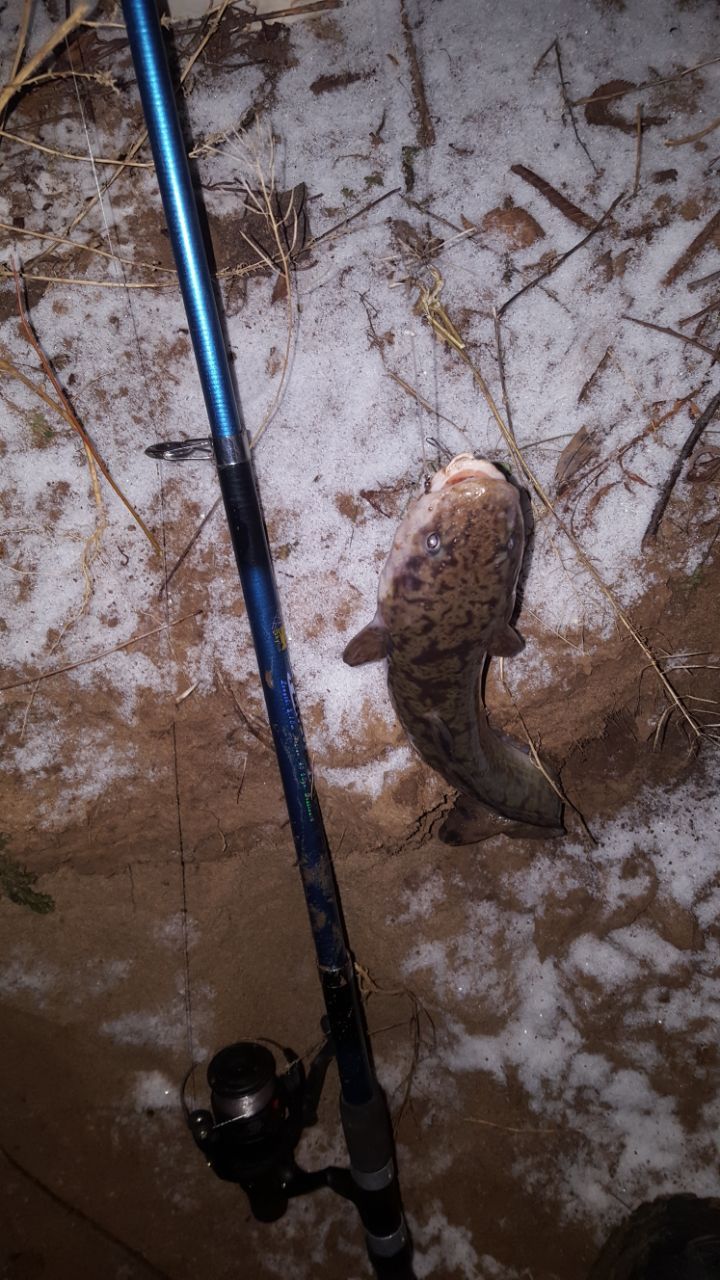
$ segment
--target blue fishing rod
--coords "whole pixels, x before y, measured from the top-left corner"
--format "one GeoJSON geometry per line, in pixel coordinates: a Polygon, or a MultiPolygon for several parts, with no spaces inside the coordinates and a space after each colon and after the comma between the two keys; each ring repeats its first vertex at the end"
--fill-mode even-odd
{"type": "Polygon", "coordinates": [[[169,442],[147,450],[155,458],[175,460],[213,452],[255,650],[304,890],[327,1013],[322,1025],[327,1039],[306,1074],[298,1055],[278,1045],[285,1059],[281,1072],[266,1044],[240,1041],[217,1052],[207,1071],[212,1107],[187,1114],[192,1136],[219,1177],[241,1184],[257,1219],[271,1222],[282,1215],[290,1198],[326,1186],[355,1203],[363,1222],[369,1258],[377,1275],[412,1280],[411,1249],[402,1209],[389,1113],[374,1070],[327,840],[294,689],[281,609],[247,435],[234,389],[155,0],[122,0],[128,36],[211,432],[211,441],[169,442]],[[303,1129],[314,1121],[327,1067],[334,1056],[341,1088],[340,1110],[350,1167],[305,1171],[298,1166],[293,1155],[303,1129]]]}

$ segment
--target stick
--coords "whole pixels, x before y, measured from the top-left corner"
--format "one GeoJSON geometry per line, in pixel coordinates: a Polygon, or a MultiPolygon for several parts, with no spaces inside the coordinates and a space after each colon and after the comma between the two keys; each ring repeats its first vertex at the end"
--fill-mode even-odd
{"type": "Polygon", "coordinates": [[[381,203],[401,191],[401,187],[396,187],[367,203],[363,207],[308,242],[295,256],[298,258],[308,252],[326,239],[342,230],[349,224],[381,203]]]}
{"type": "Polygon", "coordinates": [[[416,389],[410,384],[393,371],[386,368],[386,376],[391,379],[398,385],[432,416],[445,422],[452,426],[464,436],[469,439],[466,431],[456,423],[444,415],[418,393],[416,389]]]}
{"type": "Polygon", "coordinates": [[[692,453],[703,431],[717,413],[720,406],[720,392],[711,401],[703,413],[699,416],[685,441],[655,504],[646,530],[643,536],[641,545],[645,548],[649,541],[655,538],[669,500],[682,468],[683,464],[692,453]]]}
{"type": "Polygon", "coordinates": [[[586,245],[589,241],[602,227],[610,217],[617,206],[624,196],[626,192],[621,192],[612,203],[583,239],[578,242],[569,250],[556,259],[554,263],[508,299],[498,308],[498,316],[502,317],[513,302],[551,275],[571,256],[586,245]]]}
{"type": "Polygon", "coordinates": [[[594,230],[596,220],[579,208],[553,187],[547,181],[525,166],[520,164],[513,164],[510,171],[517,175],[538,191],[547,199],[549,203],[576,225],[582,227],[586,230],[594,230]]]}
{"type": "Polygon", "coordinates": [[[680,319],[678,324],[683,325],[698,320],[720,308],[720,299],[716,299],[714,302],[703,308],[699,311],[689,316],[680,319]]]}
{"type": "Polygon", "coordinates": [[[416,133],[418,144],[423,148],[427,149],[435,143],[436,135],[429,109],[421,70],[415,45],[411,26],[407,14],[404,0],[400,0],[400,14],[405,44],[410,70],[410,75],[413,95],[418,118],[416,133]]]}
{"type": "Polygon", "coordinates": [[[670,336],[672,336],[685,343],[693,346],[716,359],[720,353],[720,348],[714,349],[702,343],[698,340],[669,327],[659,325],[629,315],[624,313],[621,318],[645,328],[670,336]]]}
{"type": "Polygon", "coordinates": [[[200,616],[204,613],[204,609],[199,609],[132,637],[126,641],[102,652],[24,679],[5,684],[0,686],[0,692],[6,691],[36,683],[96,662],[125,649],[142,640],[155,635],[164,630],[178,625],[188,619],[200,616]]]}

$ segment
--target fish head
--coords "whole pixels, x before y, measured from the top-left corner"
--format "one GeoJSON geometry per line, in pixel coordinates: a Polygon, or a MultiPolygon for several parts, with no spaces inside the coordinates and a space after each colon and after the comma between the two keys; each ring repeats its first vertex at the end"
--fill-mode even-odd
{"type": "Polygon", "coordinates": [[[397,530],[391,550],[381,575],[379,597],[380,616],[391,637],[414,629],[426,632],[435,627],[445,646],[462,644],[464,634],[468,642],[492,652],[488,639],[506,626],[514,607],[516,585],[524,550],[524,524],[519,491],[496,465],[468,454],[457,455],[433,477],[427,492],[411,502],[397,530]]]}

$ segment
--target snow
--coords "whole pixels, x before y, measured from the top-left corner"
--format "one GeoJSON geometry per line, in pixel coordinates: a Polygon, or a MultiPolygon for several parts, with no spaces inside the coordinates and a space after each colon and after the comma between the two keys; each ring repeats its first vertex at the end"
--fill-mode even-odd
{"type": "MultiPolygon", "coordinates": [[[[653,914],[653,903],[663,901],[697,916],[709,892],[716,893],[718,866],[716,842],[708,837],[720,824],[716,769],[707,777],[690,781],[671,792],[649,790],[605,828],[596,850],[569,844],[561,861],[540,855],[521,871],[502,874],[502,895],[469,895],[464,908],[465,924],[448,938],[433,936],[442,926],[425,919],[425,937],[405,953],[404,973],[410,988],[421,970],[429,974],[438,1004],[430,1008],[439,1035],[436,1053],[428,1052],[414,1085],[414,1096],[434,1102],[450,1082],[482,1073],[503,1084],[510,1069],[524,1089],[531,1117],[527,1122],[558,1136],[582,1133],[584,1141],[550,1155],[554,1177],[548,1176],[546,1149],[542,1166],[518,1145],[512,1171],[526,1188],[543,1197],[551,1185],[554,1209],[564,1221],[579,1219],[594,1223],[598,1238],[617,1210],[616,1197],[631,1205],[673,1191],[718,1194],[714,1130],[705,1118],[683,1120],[695,1084],[704,1076],[701,1051],[713,1041],[720,997],[720,948],[712,929],[687,950],[665,937],[653,914]],[[590,885],[596,910],[577,917],[572,938],[555,937],[552,955],[540,957],[536,925],[545,908],[590,885]],[[613,1007],[613,1037],[602,1054],[591,1049],[613,1007]],[[638,900],[639,919],[623,925],[628,902],[638,900]],[[633,864],[640,850],[645,861],[642,875],[633,864]],[[649,872],[655,882],[655,894],[648,903],[649,872]],[[673,1085],[670,1062],[682,1065],[673,1085]]],[[[428,900],[440,900],[437,872],[432,871],[393,921],[412,922],[428,900]]],[[[464,1106],[460,1096],[454,1102],[445,1094],[445,1106],[464,1106]]]]}
{"type": "MultiPolygon", "coordinates": [[[[685,409],[631,450],[625,464],[643,483],[624,478],[610,454],[645,428],[659,402],[666,411],[679,395],[707,396],[709,365],[704,353],[623,321],[626,312],[674,327],[689,305],[685,279],[666,289],[661,278],[709,215],[702,198],[712,154],[701,147],[667,150],[665,139],[697,123],[719,72],[711,65],[684,82],[684,107],[674,106],[667,86],[644,90],[645,111],[668,119],[644,132],[640,189],[632,196],[635,136],[588,125],[577,107],[578,127],[599,173],[575,143],[562,104],[553,53],[536,68],[548,32],[558,33],[570,96],[582,96],[610,75],[638,81],[700,61],[708,45],[707,15],[660,4],[650,25],[638,3],[615,15],[588,3],[570,19],[563,4],[473,8],[457,1],[427,8],[415,32],[438,136],[434,149],[415,156],[416,197],[428,197],[431,214],[475,220],[510,197],[538,219],[546,238],[511,255],[491,234],[460,238],[437,260],[444,279],[442,301],[460,324],[473,356],[498,395],[491,311],[532,276],[545,248],[565,252],[581,238],[578,229],[508,168],[514,162],[533,166],[595,218],[623,190],[615,235],[605,231],[508,310],[503,323],[506,371],[516,431],[542,483],[549,487],[562,445],[585,423],[609,464],[598,484],[614,484],[593,510],[588,489],[575,512],[579,539],[620,601],[630,607],[651,585],[639,543],[658,489],[689,426],[685,409]],[[648,239],[630,235],[669,190],[678,208],[695,201],[695,221],[675,215],[648,239]],[[603,284],[598,260],[605,251],[628,254],[624,273],[603,284]],[[610,345],[612,357],[585,404],[577,395],[610,345]],[[652,183],[651,174],[672,164],[679,174],[670,187],[652,183]]],[[[301,699],[324,706],[309,743],[320,766],[330,745],[353,740],[358,702],[366,699],[391,723],[381,670],[348,671],[339,659],[346,640],[373,613],[379,559],[389,548],[392,524],[365,504],[354,525],[336,508],[335,495],[405,479],[419,488],[432,435],[453,451],[468,447],[508,460],[488,410],[465,372],[412,313],[413,294],[397,283],[413,266],[389,239],[388,218],[404,217],[421,231],[425,220],[397,194],[319,249],[296,274],[297,301],[288,387],[256,453],[261,490],[276,544],[292,548],[277,567],[301,699]],[[458,427],[425,414],[389,377],[367,336],[366,304],[378,331],[395,333],[385,362],[458,427]],[[343,632],[337,632],[327,600],[345,604],[343,632]]],[[[27,413],[43,408],[15,381],[5,430],[7,482],[22,506],[10,515],[5,618],[6,662],[31,671],[107,647],[104,620],[112,613],[116,643],[164,617],[157,597],[158,567],[150,548],[113,495],[105,494],[108,527],[92,572],[93,598],[82,618],[81,547],[97,520],[82,452],[58,419],[50,448],[40,452],[28,443],[27,413]],[[58,482],[71,486],[51,527],[20,520],[58,482]],[[69,628],[49,661],[48,637],[69,628]]],[[[217,492],[212,468],[202,464],[163,476],[141,451],[153,438],[204,433],[204,412],[176,291],[55,288],[33,307],[33,322],[52,356],[73,373],[73,394],[124,491],[155,529],[190,501],[205,513],[217,492]]],[[[339,62],[370,77],[331,95],[310,92],[336,42],[318,39],[309,22],[291,26],[293,65],[277,80],[271,116],[248,145],[267,167],[267,123],[275,134],[277,184],[307,183],[313,232],[319,235],[371,196],[402,184],[399,151],[414,142],[416,126],[399,22],[386,5],[350,5],[330,21],[346,42],[336,50],[339,62]],[[382,185],[364,186],[374,172],[382,185]]],[[[520,687],[551,678],[541,645],[543,630],[581,631],[591,649],[613,625],[612,612],[549,517],[540,518],[524,604],[540,632],[512,672],[520,687]]],[[[206,693],[218,668],[241,679],[255,675],[246,629],[227,610],[239,593],[233,562],[218,541],[219,514],[201,544],[215,565],[200,636],[184,675],[206,693]]],[[[246,304],[228,323],[245,418],[253,431],[274,399],[279,375],[267,372],[268,353],[285,347],[285,308],[268,306],[268,281],[250,280],[246,304]]],[[[62,233],[69,211],[61,194],[71,185],[73,203],[96,190],[93,167],[56,159],[39,178],[35,213],[15,180],[5,194],[13,209],[20,199],[28,227],[62,233]]],[[[196,137],[234,128],[252,99],[257,70],[238,76],[216,67],[187,97],[196,137]]],[[[83,688],[97,680],[116,686],[127,721],[135,714],[138,689],[175,696],[173,670],[123,654],[71,676],[83,688]]],[[[153,174],[137,169],[133,189],[116,184],[76,237],[95,227],[131,258],[141,247],[128,240],[126,221],[135,199],[159,207],[153,174]]],[[[252,153],[231,140],[197,163],[212,185],[252,175],[252,153]]],[[[43,141],[84,153],[88,142],[79,117],[42,125],[43,141]]],[[[357,771],[351,783],[374,797],[395,771],[384,766],[357,771]]],[[[27,349],[11,321],[4,336],[10,357],[28,367],[27,349]]],[[[210,211],[237,209],[237,192],[208,191],[210,211]]],[[[30,725],[30,740],[41,754],[46,688],[30,725]]],[[[702,557],[702,537],[689,536],[682,568],[691,573],[702,557]]],[[[108,155],[118,143],[89,123],[92,152],[108,155]]],[[[699,256],[692,275],[714,265],[710,249],[699,256]]],[[[21,239],[15,251],[28,256],[43,244],[21,239]]],[[[615,105],[631,117],[636,96],[615,105]]],[[[93,258],[90,276],[103,275],[106,264],[93,258]]],[[[106,787],[120,758],[100,774],[106,787]]],[[[123,281],[119,268],[107,263],[108,277],[123,281]]],[[[433,233],[448,231],[430,217],[433,233]]]]}

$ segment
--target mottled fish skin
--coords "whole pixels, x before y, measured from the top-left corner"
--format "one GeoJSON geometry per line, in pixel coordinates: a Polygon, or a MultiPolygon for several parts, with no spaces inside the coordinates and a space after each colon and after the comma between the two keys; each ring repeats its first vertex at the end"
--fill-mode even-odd
{"type": "MultiPolygon", "coordinates": [[[[476,464],[469,455],[459,455],[433,482],[433,490],[412,502],[398,528],[380,579],[378,611],[372,623],[347,646],[343,658],[351,665],[388,657],[388,687],[395,710],[410,740],[424,761],[469,800],[515,822],[561,831],[562,803],[544,775],[521,748],[491,732],[478,689],[486,654],[509,656],[520,651],[523,642],[510,625],[524,549],[524,524],[519,491],[492,464],[476,464]]],[[[462,818],[448,834],[449,842],[462,844],[462,818]]]]}

